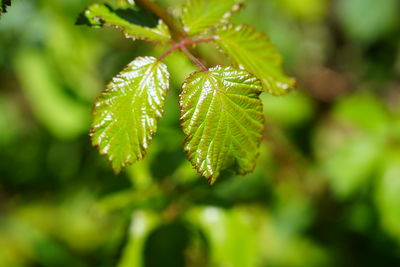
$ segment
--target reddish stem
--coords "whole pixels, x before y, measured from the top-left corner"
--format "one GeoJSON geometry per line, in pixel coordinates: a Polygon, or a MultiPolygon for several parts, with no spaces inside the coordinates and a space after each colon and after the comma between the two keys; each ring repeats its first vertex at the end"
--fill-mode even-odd
{"type": "Polygon", "coordinates": [[[200,69],[204,72],[208,72],[208,70],[203,64],[200,60],[190,53],[190,52],[185,46],[181,46],[183,47],[180,47],[180,50],[188,57],[197,65],[198,65],[200,69]]]}
{"type": "Polygon", "coordinates": [[[178,44],[175,44],[163,54],[157,59],[160,61],[164,60],[167,56],[176,50],[179,49],[178,44]]]}
{"type": "Polygon", "coordinates": [[[173,43],[174,45],[162,55],[157,59],[160,61],[164,60],[167,56],[176,50],[180,49],[184,54],[188,57],[197,65],[204,71],[206,72],[208,71],[206,67],[202,64],[200,60],[191,54],[190,52],[186,47],[201,43],[214,41],[216,39],[212,37],[210,38],[206,38],[194,40],[190,40],[186,38],[182,39],[181,42],[177,43],[173,43]]]}
{"type": "Polygon", "coordinates": [[[213,37],[209,37],[211,38],[205,38],[194,40],[186,40],[188,39],[183,40],[183,41],[185,45],[185,46],[189,46],[194,45],[199,43],[210,42],[215,41],[215,38],[213,37]]]}

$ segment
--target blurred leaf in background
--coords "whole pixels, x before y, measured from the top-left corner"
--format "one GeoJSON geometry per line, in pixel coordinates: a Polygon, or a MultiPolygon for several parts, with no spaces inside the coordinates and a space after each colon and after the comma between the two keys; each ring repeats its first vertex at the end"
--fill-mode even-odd
{"type": "MultiPolygon", "coordinates": [[[[178,96],[182,80],[196,68],[177,52],[165,61],[171,73],[170,93],[165,101],[165,116],[159,120],[158,130],[145,160],[134,165],[118,176],[114,175],[107,163],[90,145],[88,133],[92,103],[107,82],[134,57],[139,55],[160,56],[164,48],[126,39],[117,31],[110,29],[94,30],[74,25],[77,17],[92,1],[38,1],[14,1],[0,20],[0,266],[189,266],[232,267],[361,266],[397,266],[400,261],[400,155],[400,30],[399,3],[395,0],[374,1],[370,0],[246,0],[241,13],[232,15],[234,22],[248,24],[266,33],[284,58],[285,68],[298,82],[298,89],[284,97],[261,96],[266,118],[266,128],[255,173],[243,177],[224,173],[212,188],[201,178],[187,161],[181,147],[184,137],[180,130],[178,96]]],[[[213,47],[199,44],[199,49],[210,64],[226,64],[213,47]]],[[[178,14],[184,1],[161,0],[156,2],[178,14]]],[[[123,8],[130,5],[130,1],[110,1],[114,8],[123,8]]]]}
{"type": "Polygon", "coordinates": [[[394,30],[398,16],[399,2],[395,0],[384,0],[380,1],[368,0],[337,0],[337,12],[345,31],[348,35],[361,43],[367,44],[375,41],[394,30]]]}

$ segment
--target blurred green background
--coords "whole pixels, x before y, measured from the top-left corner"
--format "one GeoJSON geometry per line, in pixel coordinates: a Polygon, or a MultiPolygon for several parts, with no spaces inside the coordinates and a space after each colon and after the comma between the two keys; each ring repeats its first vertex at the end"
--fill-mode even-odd
{"type": "MultiPolygon", "coordinates": [[[[125,39],[121,33],[112,29],[94,29],[74,25],[77,16],[91,1],[82,0],[14,0],[7,13],[0,17],[0,266],[83,266],[157,267],[204,266],[215,267],[376,266],[400,266],[400,1],[391,0],[246,0],[244,10],[233,18],[235,22],[249,24],[268,34],[284,57],[286,71],[298,80],[298,90],[284,97],[262,95],[267,121],[265,136],[255,172],[244,177],[227,175],[211,186],[193,170],[182,151],[183,137],[179,129],[177,96],[184,77],[196,68],[176,52],[166,60],[172,77],[165,115],[146,158],[116,177],[107,163],[90,144],[88,133],[92,102],[111,78],[137,55],[160,55],[165,48],[125,39]]],[[[200,47],[211,64],[224,63],[210,46],[200,47]]],[[[183,1],[166,0],[157,2],[167,7],[179,5],[183,1]]]]}

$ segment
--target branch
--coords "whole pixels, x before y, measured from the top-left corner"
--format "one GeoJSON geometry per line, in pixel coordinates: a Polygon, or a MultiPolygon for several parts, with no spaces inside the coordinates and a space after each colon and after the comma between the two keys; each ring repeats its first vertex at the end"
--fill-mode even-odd
{"type": "Polygon", "coordinates": [[[197,65],[198,65],[203,72],[208,72],[208,70],[199,59],[192,55],[186,47],[192,45],[203,42],[207,42],[214,41],[214,38],[208,38],[196,40],[189,40],[187,35],[181,28],[177,26],[177,23],[174,18],[170,15],[161,7],[154,2],[150,0],[136,0],[139,5],[156,15],[158,18],[162,19],[169,29],[173,40],[178,40],[181,42],[173,44],[175,45],[161,56],[158,60],[162,60],[174,51],[179,49],[197,65]]]}
{"type": "Polygon", "coordinates": [[[174,43],[173,47],[172,47],[157,59],[160,61],[164,60],[166,57],[176,50],[180,49],[185,55],[189,58],[204,72],[208,72],[208,70],[201,61],[190,52],[190,51],[185,47],[194,45],[200,43],[215,41],[215,38],[211,37],[212,38],[207,38],[194,40],[190,40],[186,38],[182,39],[182,41],[178,43],[174,43]]]}
{"type": "Polygon", "coordinates": [[[180,50],[188,57],[197,65],[198,65],[200,69],[204,72],[208,72],[208,70],[199,59],[192,55],[188,49],[184,46],[180,47],[180,50]]]}

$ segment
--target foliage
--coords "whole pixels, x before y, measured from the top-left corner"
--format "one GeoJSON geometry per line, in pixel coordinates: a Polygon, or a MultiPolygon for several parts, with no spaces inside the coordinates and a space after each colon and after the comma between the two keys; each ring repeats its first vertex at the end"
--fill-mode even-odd
{"type": "Polygon", "coordinates": [[[85,11],[78,20],[78,24],[85,24],[94,27],[100,27],[104,25],[121,29],[127,38],[138,39],[159,42],[168,42],[171,37],[167,27],[162,20],[157,21],[157,19],[153,17],[148,13],[142,10],[128,9],[121,9],[113,10],[109,5],[103,4],[93,4],[87,9],[85,11]]]}
{"type": "Polygon", "coordinates": [[[264,120],[262,112],[262,103],[258,97],[262,90],[261,83],[253,76],[247,72],[235,70],[231,67],[215,67],[206,72],[196,72],[186,79],[180,98],[182,127],[186,136],[185,147],[189,159],[202,175],[210,179],[213,184],[221,171],[230,167],[238,173],[243,174],[251,172],[254,168],[258,148],[263,134],[263,126],[264,120]]]}
{"type": "Polygon", "coordinates": [[[184,5],[182,9],[182,15],[181,19],[185,32],[191,35],[200,34],[204,31],[219,24],[225,24],[229,21],[232,12],[239,9],[239,4],[234,0],[221,1],[213,0],[208,1],[200,0],[188,0],[184,5]]]}
{"type": "MultiPolygon", "coordinates": [[[[399,19],[399,5],[388,1],[266,0],[246,0],[240,13],[231,13],[230,24],[249,24],[268,35],[285,62],[285,69],[297,79],[298,89],[282,97],[260,93],[266,123],[255,170],[243,178],[224,171],[212,187],[193,170],[181,148],[185,138],[178,119],[180,115],[179,97],[184,79],[199,69],[177,49],[162,60],[170,73],[169,90],[164,102],[164,113],[157,123],[157,130],[143,160],[128,167],[116,177],[105,157],[99,157],[87,134],[91,126],[90,110],[105,84],[135,58],[146,56],[159,58],[170,45],[131,40],[112,28],[97,30],[73,25],[77,16],[92,0],[52,1],[13,1],[0,20],[0,266],[90,266],[243,267],[397,266],[400,261],[399,161],[400,141],[400,109],[399,80],[400,74],[399,19]]],[[[211,42],[186,47],[208,67],[236,65],[233,58],[221,56],[218,44],[211,42]]],[[[184,0],[155,0],[158,4],[179,17],[185,4],[184,0]]],[[[131,1],[114,0],[113,10],[126,9],[131,1]]],[[[157,18],[152,15],[146,26],[156,28],[157,18]]]]}
{"type": "Polygon", "coordinates": [[[397,9],[399,6],[399,2],[395,0],[383,0],[379,2],[371,0],[339,0],[337,5],[342,19],[342,23],[346,25],[346,33],[354,37],[355,39],[367,42],[372,42],[386,33],[391,31],[396,23],[397,9]],[[360,13],[370,18],[367,20],[363,21],[358,18],[360,13]]]}
{"type": "MultiPolygon", "coordinates": [[[[155,63],[164,59],[174,50],[179,49],[199,66],[203,73],[192,74],[185,82],[181,99],[182,127],[186,137],[185,147],[189,160],[197,171],[214,183],[222,171],[230,169],[240,174],[249,173],[254,167],[260,139],[263,134],[263,119],[261,101],[257,98],[262,89],[252,74],[239,71],[241,67],[257,76],[260,80],[264,91],[279,95],[284,94],[294,86],[294,81],[283,74],[281,67],[281,57],[265,35],[248,26],[227,24],[233,10],[237,10],[239,4],[234,0],[228,1],[190,0],[183,6],[181,20],[185,34],[181,34],[179,29],[165,13],[161,13],[158,23],[149,24],[151,14],[145,14],[132,8],[114,10],[106,5],[92,4],[77,22],[91,26],[110,26],[120,28],[128,38],[139,39],[160,43],[171,42],[175,45],[158,59],[153,59],[155,63]],[[194,57],[186,47],[199,43],[216,41],[216,43],[236,62],[236,68],[223,69],[219,66],[208,70],[198,58],[194,57]],[[178,40],[173,39],[169,32],[176,31],[178,40]],[[198,35],[205,39],[190,39],[198,35]]],[[[119,74],[109,87],[109,91],[96,102],[92,132],[93,145],[98,145],[101,154],[107,154],[115,171],[120,172],[121,168],[143,158],[149,142],[156,129],[155,118],[160,118],[163,103],[162,94],[153,88],[165,89],[168,81],[160,77],[157,68],[149,67],[138,73],[128,67],[123,74],[119,74]],[[142,74],[145,79],[136,81],[137,76],[142,74]],[[139,96],[125,91],[139,91],[139,96]],[[147,94],[141,92],[148,90],[147,94]]],[[[156,14],[160,13],[156,5],[141,1],[156,14]]],[[[162,74],[165,78],[169,74],[162,74]]]]}
{"type": "Polygon", "coordinates": [[[281,69],[282,60],[281,57],[269,40],[267,36],[246,25],[239,25],[235,26],[230,24],[222,27],[217,30],[217,44],[233,59],[237,66],[246,69],[261,79],[265,91],[277,95],[282,95],[288,93],[288,91],[294,87],[294,80],[289,78],[284,75],[281,69]]]}
{"type": "Polygon", "coordinates": [[[157,121],[162,115],[166,92],[169,86],[169,74],[164,64],[151,57],[145,57],[141,58],[137,58],[128,65],[122,72],[118,74],[108,86],[107,90],[97,99],[94,111],[94,119],[91,133],[93,144],[98,146],[101,153],[108,155],[115,171],[119,172],[121,168],[138,160],[142,159],[152,137],[155,133],[157,128],[157,121]]]}

